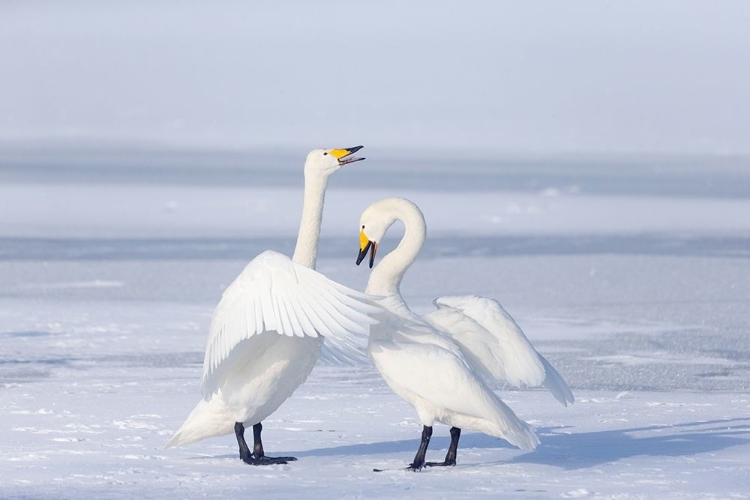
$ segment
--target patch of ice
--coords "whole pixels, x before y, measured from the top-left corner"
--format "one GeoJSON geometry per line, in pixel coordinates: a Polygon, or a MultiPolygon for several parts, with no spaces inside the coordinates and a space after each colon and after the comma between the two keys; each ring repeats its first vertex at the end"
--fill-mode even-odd
{"type": "Polygon", "coordinates": [[[700,365],[712,365],[733,366],[738,363],[723,358],[705,357],[686,357],[664,352],[651,352],[644,353],[613,355],[594,356],[582,358],[581,359],[606,363],[611,364],[618,364],[626,366],[633,366],[653,364],[677,364],[700,365]]]}
{"type": "Polygon", "coordinates": [[[592,494],[591,492],[584,488],[577,488],[579,489],[572,490],[568,492],[561,495],[564,498],[580,498],[588,496],[592,494]]]}
{"type": "Polygon", "coordinates": [[[52,283],[41,283],[25,284],[20,288],[27,289],[51,290],[70,289],[101,288],[121,288],[125,286],[125,283],[121,281],[103,280],[97,280],[68,282],[52,283]]]}

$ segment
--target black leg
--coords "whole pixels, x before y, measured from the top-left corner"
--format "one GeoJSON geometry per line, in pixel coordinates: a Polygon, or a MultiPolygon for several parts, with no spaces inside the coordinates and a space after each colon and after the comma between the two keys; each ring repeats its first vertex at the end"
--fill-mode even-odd
{"type": "Polygon", "coordinates": [[[262,423],[258,423],[253,426],[254,446],[253,453],[254,465],[285,464],[290,461],[296,461],[296,457],[269,457],[265,455],[261,439],[262,423]]]}
{"type": "Polygon", "coordinates": [[[459,442],[461,431],[461,429],[453,426],[450,430],[451,438],[451,442],[444,462],[429,462],[424,465],[428,466],[455,466],[456,464],[458,442],[459,442]]]}
{"type": "Polygon", "coordinates": [[[450,465],[452,466],[456,465],[457,455],[457,449],[461,433],[461,429],[453,426],[450,430],[451,438],[451,443],[447,454],[445,460],[446,465],[450,465]]]}
{"type": "Polygon", "coordinates": [[[239,453],[240,459],[249,464],[254,464],[254,460],[250,451],[244,438],[244,425],[240,422],[236,422],[234,427],[235,433],[239,447],[239,453]]]}
{"type": "Polygon", "coordinates": [[[421,440],[421,442],[414,460],[410,465],[408,469],[410,470],[417,471],[424,467],[425,463],[425,457],[432,433],[432,427],[423,426],[423,430],[421,440]]]}
{"type": "Polygon", "coordinates": [[[264,452],[261,437],[262,427],[262,423],[258,423],[253,426],[254,447],[253,452],[254,457],[264,457],[264,452]]]}

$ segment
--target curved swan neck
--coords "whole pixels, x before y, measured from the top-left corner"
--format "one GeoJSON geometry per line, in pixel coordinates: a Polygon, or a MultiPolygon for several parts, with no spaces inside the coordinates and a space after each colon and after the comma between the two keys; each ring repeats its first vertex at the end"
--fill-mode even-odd
{"type": "Polygon", "coordinates": [[[387,296],[396,294],[400,294],[400,283],[406,271],[416,259],[422,247],[426,237],[426,226],[423,215],[415,205],[400,202],[394,204],[389,213],[389,226],[397,220],[403,221],[405,228],[405,232],[399,244],[394,250],[384,257],[371,273],[366,291],[371,294],[387,296]]]}
{"type": "Polygon", "coordinates": [[[295,250],[292,259],[296,263],[314,269],[316,264],[318,246],[321,228],[325,194],[328,178],[323,176],[305,175],[305,183],[302,214],[295,250]]]}

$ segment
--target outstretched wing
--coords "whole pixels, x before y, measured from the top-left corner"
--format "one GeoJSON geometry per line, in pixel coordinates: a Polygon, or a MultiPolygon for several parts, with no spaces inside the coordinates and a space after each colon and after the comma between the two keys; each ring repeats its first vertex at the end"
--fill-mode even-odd
{"type": "Polygon", "coordinates": [[[549,390],[556,399],[566,406],[575,401],[572,393],[562,377],[548,361],[537,352],[510,315],[495,300],[478,296],[448,296],[438,298],[434,302],[439,309],[424,316],[425,320],[451,336],[459,345],[464,355],[474,367],[481,371],[484,376],[507,382],[516,387],[528,386],[532,387],[543,386],[549,390]]]}
{"type": "Polygon", "coordinates": [[[295,263],[287,256],[271,251],[266,251],[252,260],[225,291],[213,314],[204,359],[202,383],[204,397],[209,397],[217,388],[217,382],[212,379],[235,346],[244,340],[263,332],[276,332],[280,335],[303,337],[307,336],[314,337],[323,336],[337,354],[336,359],[356,358],[362,351],[370,325],[378,322],[367,315],[381,311],[380,307],[373,304],[367,295],[348,288],[333,281],[313,270],[295,263]]]}

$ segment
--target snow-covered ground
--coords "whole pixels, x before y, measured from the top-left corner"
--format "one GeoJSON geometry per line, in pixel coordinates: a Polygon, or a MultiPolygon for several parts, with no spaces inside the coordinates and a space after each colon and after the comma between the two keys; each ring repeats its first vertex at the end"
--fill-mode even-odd
{"type": "MultiPolygon", "coordinates": [[[[500,299],[535,344],[569,381],[578,402],[565,409],[545,392],[497,388],[501,397],[538,431],[542,444],[534,452],[522,452],[495,438],[467,431],[461,438],[458,467],[412,473],[400,469],[414,457],[421,429],[413,409],[389,391],[372,367],[321,366],[282,408],[263,424],[267,453],[298,456],[299,461],[283,466],[252,468],[239,461],[232,435],[166,451],[163,446],[200,398],[199,382],[204,344],[212,310],[224,288],[255,254],[268,248],[288,252],[292,250],[301,203],[301,181],[286,172],[244,171],[241,184],[211,182],[210,168],[186,181],[170,170],[170,180],[156,183],[135,175],[128,181],[126,169],[88,181],[81,175],[50,180],[45,169],[23,173],[0,164],[0,489],[1,498],[291,498],[499,498],[749,498],[750,487],[750,200],[740,195],[750,189],[750,171],[714,172],[701,193],[700,171],[676,169],[652,175],[645,168],[621,183],[624,173],[611,167],[567,172],[564,181],[554,167],[518,182],[518,171],[488,168],[463,184],[448,176],[421,167],[403,188],[379,177],[376,156],[333,177],[327,199],[319,271],[358,289],[366,284],[368,269],[356,267],[359,213],[371,202],[389,195],[407,196],[423,207],[429,226],[428,245],[402,285],[407,300],[419,313],[429,310],[434,296],[475,292],[500,299]],[[352,182],[360,173],[367,183],[352,182]]],[[[449,442],[447,428],[437,425],[427,458],[441,459],[449,442]]],[[[380,252],[396,244],[397,232],[380,252]]]]}

